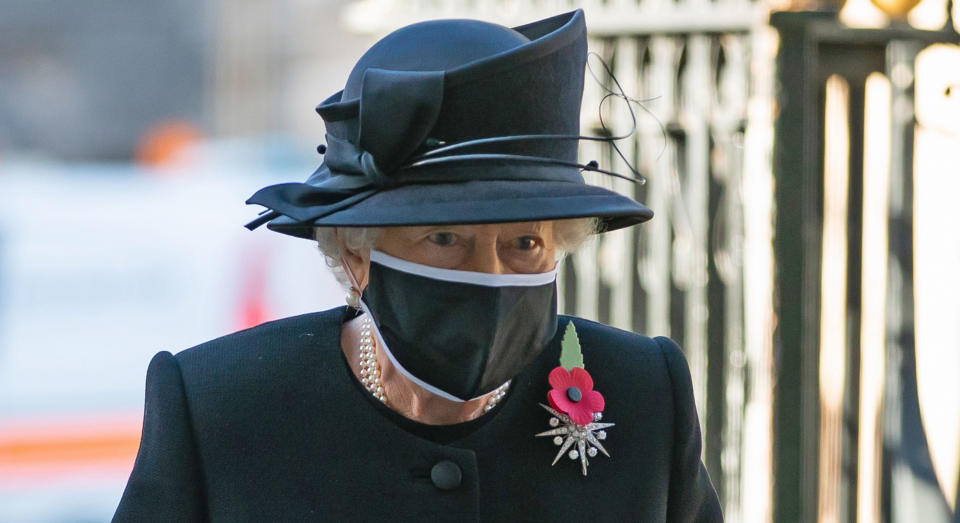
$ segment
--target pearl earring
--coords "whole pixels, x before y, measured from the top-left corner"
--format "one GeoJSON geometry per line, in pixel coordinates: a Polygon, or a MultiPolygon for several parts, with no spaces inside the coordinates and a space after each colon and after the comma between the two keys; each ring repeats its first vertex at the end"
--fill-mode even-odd
{"type": "Polygon", "coordinates": [[[361,309],[361,296],[359,291],[355,287],[351,286],[345,296],[345,300],[348,306],[358,310],[361,309]]]}

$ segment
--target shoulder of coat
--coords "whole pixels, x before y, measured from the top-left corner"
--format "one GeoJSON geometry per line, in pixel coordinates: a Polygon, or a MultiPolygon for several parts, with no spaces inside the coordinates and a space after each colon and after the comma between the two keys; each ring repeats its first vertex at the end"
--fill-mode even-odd
{"type": "Polygon", "coordinates": [[[663,350],[659,344],[650,337],[585,319],[571,316],[559,316],[559,327],[562,333],[569,321],[573,322],[580,340],[586,366],[589,371],[591,359],[598,360],[598,363],[614,363],[627,366],[634,364],[641,364],[654,357],[658,362],[662,362],[663,350]]]}
{"type": "Polygon", "coordinates": [[[208,341],[178,353],[175,357],[183,370],[205,373],[235,369],[237,367],[256,367],[273,361],[295,359],[329,351],[339,351],[340,327],[343,316],[343,308],[336,308],[325,311],[310,313],[271,321],[208,341]]]}

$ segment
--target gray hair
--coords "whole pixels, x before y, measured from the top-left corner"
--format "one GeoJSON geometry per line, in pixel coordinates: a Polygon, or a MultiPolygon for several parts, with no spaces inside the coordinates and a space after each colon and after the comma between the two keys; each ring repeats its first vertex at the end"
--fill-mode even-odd
{"type": "MultiPolygon", "coordinates": [[[[332,269],[335,277],[345,288],[349,288],[350,284],[342,267],[339,248],[336,239],[338,233],[346,246],[350,251],[366,253],[375,246],[384,228],[380,227],[314,227],[314,237],[328,267],[332,269]]],[[[553,234],[557,252],[558,263],[563,257],[576,251],[589,236],[599,231],[601,223],[599,219],[594,217],[567,219],[554,221],[553,234]]]]}

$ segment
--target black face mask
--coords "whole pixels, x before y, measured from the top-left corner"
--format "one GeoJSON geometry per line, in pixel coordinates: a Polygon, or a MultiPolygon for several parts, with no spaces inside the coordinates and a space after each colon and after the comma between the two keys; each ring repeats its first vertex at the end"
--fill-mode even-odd
{"type": "Polygon", "coordinates": [[[381,347],[398,370],[420,386],[443,397],[456,401],[471,400],[490,392],[514,377],[541,352],[554,335],[557,328],[556,270],[547,273],[501,275],[442,269],[409,262],[372,250],[368,284],[363,294],[363,308],[371,315],[381,347]]]}

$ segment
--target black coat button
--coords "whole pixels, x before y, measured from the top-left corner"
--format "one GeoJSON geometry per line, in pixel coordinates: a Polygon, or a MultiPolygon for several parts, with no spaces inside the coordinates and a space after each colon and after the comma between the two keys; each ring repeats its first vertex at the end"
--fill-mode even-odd
{"type": "Polygon", "coordinates": [[[431,470],[431,480],[438,489],[445,490],[453,490],[460,486],[462,479],[462,472],[459,466],[451,460],[443,460],[434,465],[431,470]]]}

